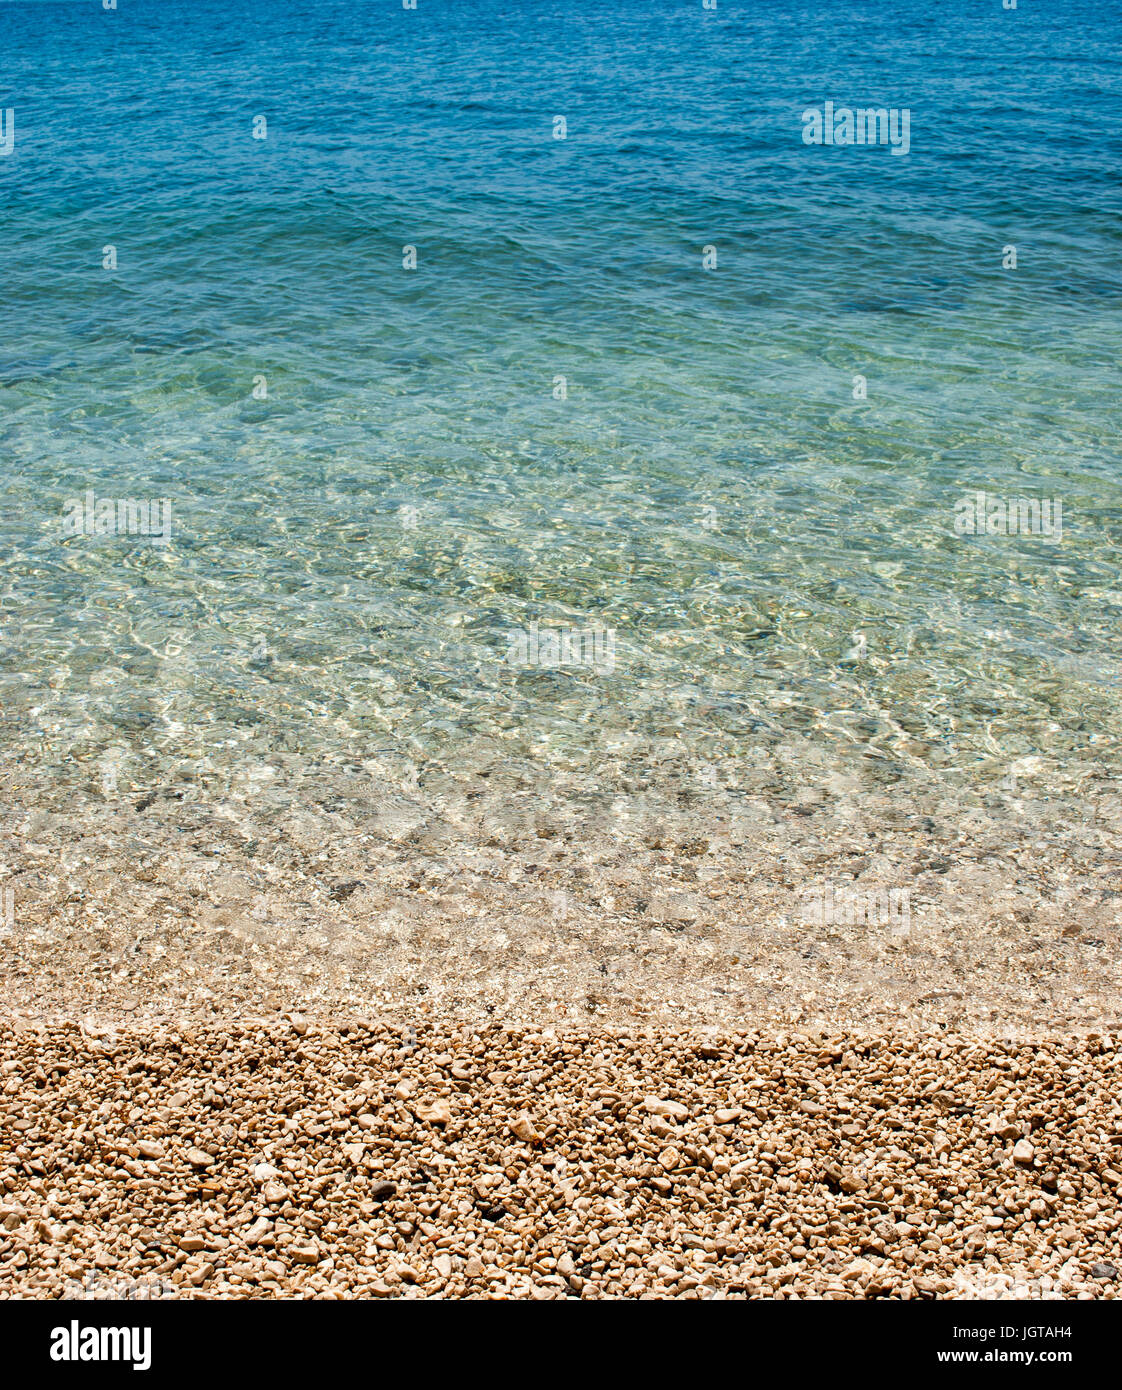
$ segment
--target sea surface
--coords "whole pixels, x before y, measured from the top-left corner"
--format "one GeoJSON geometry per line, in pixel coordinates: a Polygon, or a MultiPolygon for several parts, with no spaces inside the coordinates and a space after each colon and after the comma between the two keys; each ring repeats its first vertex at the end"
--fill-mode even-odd
{"type": "MultiPolygon", "coordinates": [[[[242,0],[0,4],[0,109],[14,111],[14,149],[0,158],[0,736],[9,872],[56,888],[99,857],[73,848],[100,825],[126,865],[213,834],[202,854],[251,857],[265,826],[321,823],[322,845],[437,835],[446,879],[480,850],[555,840],[583,863],[634,835],[655,850],[709,838],[718,877],[737,859],[736,817],[820,824],[819,860],[894,823],[1032,849],[1044,874],[1092,840],[1103,872],[1117,809],[1122,700],[1122,478],[1118,434],[1122,345],[1122,9],[1085,3],[813,4],[685,0],[252,3],[242,0]],[[910,149],[804,144],[803,111],[826,104],[909,111],[910,149]],[[1061,506],[1063,532],[958,534],[955,505],[978,494],[1061,506]],[[65,534],[64,518],[88,497],[166,502],[168,535],[65,534]],[[595,633],[600,659],[549,669],[517,647],[520,633],[595,633]]],[[[1118,885],[1086,887],[1099,908],[1118,885]]]]}

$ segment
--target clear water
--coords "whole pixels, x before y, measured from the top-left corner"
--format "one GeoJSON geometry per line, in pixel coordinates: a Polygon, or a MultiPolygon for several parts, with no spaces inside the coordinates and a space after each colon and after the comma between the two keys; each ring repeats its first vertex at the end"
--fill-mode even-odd
{"type": "Polygon", "coordinates": [[[524,816],[560,816],[570,837],[623,835],[636,808],[703,828],[753,797],[777,807],[817,798],[876,829],[888,800],[917,816],[987,806],[990,830],[1015,842],[1082,833],[1115,806],[1122,711],[1122,488],[1117,437],[1122,296],[1117,131],[1122,115],[1122,12],[1104,6],[896,5],[610,3],[250,5],[242,0],[122,0],[116,12],[67,2],[0,6],[1,106],[15,108],[16,148],[0,162],[0,660],[9,824],[87,827],[142,802],[148,844],[190,804],[243,824],[280,807],[346,816],[346,835],[378,826],[455,821],[466,851],[524,816]],[[804,145],[801,111],[825,101],[910,109],[910,152],[804,145]],[[511,632],[534,625],[614,630],[615,669],[520,670],[505,659],[511,632]],[[64,506],[86,495],[171,500],[171,544],[134,536],[62,537],[64,506]],[[954,534],[955,501],[975,492],[1062,501],[1063,537],[954,534]]]}

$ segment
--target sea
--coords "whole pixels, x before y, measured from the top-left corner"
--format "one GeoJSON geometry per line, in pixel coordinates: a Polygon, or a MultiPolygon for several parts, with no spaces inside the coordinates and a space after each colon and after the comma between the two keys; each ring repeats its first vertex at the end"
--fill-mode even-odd
{"type": "MultiPolygon", "coordinates": [[[[1122,732],[1122,481],[1118,433],[1122,344],[1122,9],[993,0],[825,5],[776,0],[253,0],[10,0],[0,9],[0,876],[16,893],[11,926],[40,965],[89,936],[87,912],[114,938],[102,975],[113,982],[158,930],[269,959],[270,941],[314,934],[291,977],[311,994],[360,988],[333,943],[346,916],[351,951],[407,961],[384,989],[442,991],[440,961],[467,951],[475,978],[498,990],[508,956],[531,1001],[565,940],[597,976],[588,1011],[609,1006],[622,941],[710,933],[687,977],[733,1013],[790,982],[809,936],[832,927],[893,948],[901,900],[937,934],[928,965],[962,973],[1017,954],[1002,932],[1043,932],[1066,1003],[1011,964],[1007,998],[1037,1017],[1098,1017],[1119,977],[1119,737],[1122,732]],[[735,986],[758,928],[756,976],[735,986]]],[[[828,950],[808,1013],[830,1019],[869,985],[860,971],[835,998],[828,950]]]]}

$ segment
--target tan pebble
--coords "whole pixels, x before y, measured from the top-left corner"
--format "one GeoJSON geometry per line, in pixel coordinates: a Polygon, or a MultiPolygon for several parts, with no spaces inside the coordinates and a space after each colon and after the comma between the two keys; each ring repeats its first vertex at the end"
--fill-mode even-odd
{"type": "Polygon", "coordinates": [[[511,1133],[516,1137],[526,1142],[534,1142],[541,1137],[536,1129],[533,1121],[527,1112],[523,1111],[509,1127],[511,1133]]]}
{"type": "Polygon", "coordinates": [[[419,1120],[427,1123],[445,1125],[449,1123],[452,1117],[450,1104],[448,1100],[441,1098],[429,1104],[419,1104],[414,1107],[414,1112],[419,1120]]]}
{"type": "Polygon", "coordinates": [[[678,1120],[688,1118],[689,1112],[687,1107],[677,1102],[649,1096],[644,1099],[643,1106],[649,1113],[663,1117],[678,1120]]]}
{"type": "Polygon", "coordinates": [[[246,1233],[244,1239],[247,1246],[257,1245],[266,1236],[273,1232],[273,1224],[267,1217],[259,1217],[246,1233]]]}

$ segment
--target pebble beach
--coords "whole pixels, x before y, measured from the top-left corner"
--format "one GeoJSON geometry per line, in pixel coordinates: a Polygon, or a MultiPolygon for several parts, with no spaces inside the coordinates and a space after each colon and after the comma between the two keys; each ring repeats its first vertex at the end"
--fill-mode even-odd
{"type": "Polygon", "coordinates": [[[267,1021],[138,1030],[24,1023],[0,1030],[0,1287],[9,1298],[896,1299],[1113,1299],[1119,1287],[1122,1118],[1116,1041],[1108,1034],[1025,1043],[931,1034],[885,1036],[441,1027],[316,1022],[297,1016],[267,1021]]]}
{"type": "MultiPolygon", "coordinates": [[[[1122,123],[1119,14],[1085,0],[803,7],[727,0],[400,0],[283,5],[231,0],[89,0],[87,4],[0,5],[0,779],[0,1296],[22,1342],[52,1360],[186,1366],[226,1309],[161,1310],[125,1330],[55,1314],[54,1301],[215,1303],[290,1300],[1110,1302],[1122,1281],[1122,481],[1119,193],[1104,134],[1122,123]]],[[[937,1306],[922,1338],[852,1335],[855,1363],[963,1360],[971,1316],[937,1306]]],[[[313,1308],[279,1338],[244,1337],[218,1369],[266,1381],[268,1354],[327,1358],[345,1338],[310,1336],[313,1308]]],[[[1048,1346],[1033,1325],[986,1324],[987,1359],[1070,1360],[1076,1311],[1048,1346]]],[[[805,1346],[833,1358],[838,1341],[800,1333],[805,1346]]],[[[780,1344],[773,1307],[757,1340],[780,1344]]]]}

